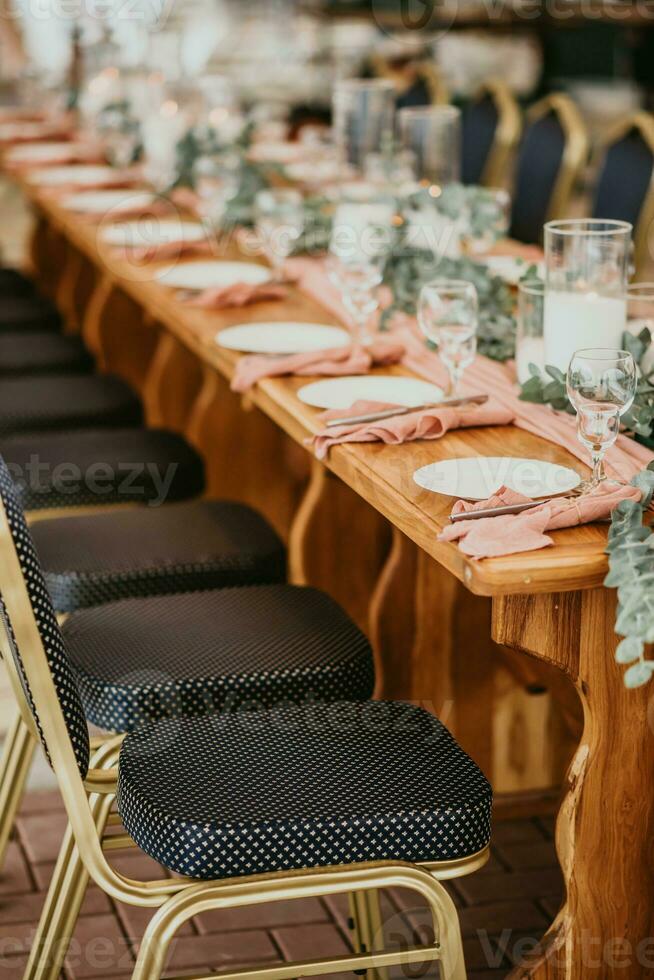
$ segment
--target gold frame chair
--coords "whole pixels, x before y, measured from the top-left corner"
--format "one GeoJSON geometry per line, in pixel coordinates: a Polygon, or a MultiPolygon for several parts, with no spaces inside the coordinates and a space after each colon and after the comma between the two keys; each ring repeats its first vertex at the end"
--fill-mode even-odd
{"type": "MultiPolygon", "coordinates": [[[[447,105],[450,101],[450,96],[448,88],[436,63],[421,55],[413,61],[406,59],[416,68],[417,80],[423,80],[429,94],[431,105],[447,105]]],[[[394,84],[398,97],[405,93],[414,83],[406,79],[400,70],[393,68],[391,61],[382,55],[378,53],[371,56],[370,63],[376,76],[389,80],[394,84]]]]}
{"type": "Polygon", "coordinates": [[[115,900],[139,907],[157,909],[144,934],[133,976],[138,980],[160,978],[170,943],[180,925],[200,912],[282,900],[347,893],[357,921],[356,952],[347,955],[220,973],[221,980],[289,980],[294,977],[355,970],[369,971],[371,978],[383,977],[387,966],[439,960],[449,980],[464,980],[466,976],[457,910],[440,881],[476,871],[488,861],[489,848],[460,860],[420,864],[389,861],[259,875],[212,881],[178,878],[141,882],[129,879],[110,866],[106,854],[111,851],[136,845],[126,832],[106,834],[107,827],[120,828],[119,814],[111,813],[117,787],[117,765],[123,734],[92,743],[93,753],[86,779],[82,779],[12,536],[4,503],[0,500],[0,590],[20,659],[20,674],[7,629],[0,630],[0,646],[19,707],[21,722],[33,738],[44,737],[69,820],[25,973],[26,980],[57,980],[89,878],[115,900]],[[377,896],[379,888],[404,887],[421,895],[431,909],[435,940],[401,950],[384,950],[377,896]]]}
{"type": "Polygon", "coordinates": [[[598,177],[603,168],[606,156],[611,147],[622,140],[631,131],[636,129],[652,155],[652,171],[649,188],[644,198],[636,227],[634,229],[634,263],[637,277],[645,264],[647,256],[648,234],[649,227],[654,219],[654,115],[642,109],[630,114],[609,129],[602,140],[598,154],[600,159],[598,177]]]}
{"type": "Polygon", "coordinates": [[[488,187],[502,187],[507,181],[511,160],[518,144],[522,131],[522,117],[517,101],[508,85],[500,78],[489,78],[480,86],[472,100],[473,104],[488,96],[491,98],[497,113],[497,124],[494,137],[481,177],[481,185],[488,187]]]}
{"type": "Polygon", "coordinates": [[[581,115],[574,101],[565,93],[554,93],[540,100],[530,107],[526,114],[526,123],[525,128],[543,118],[550,113],[554,113],[559,121],[565,138],[565,144],[559,171],[550,198],[546,217],[547,221],[565,217],[568,211],[569,202],[576,182],[587,160],[590,146],[587,130],[581,115]]]}

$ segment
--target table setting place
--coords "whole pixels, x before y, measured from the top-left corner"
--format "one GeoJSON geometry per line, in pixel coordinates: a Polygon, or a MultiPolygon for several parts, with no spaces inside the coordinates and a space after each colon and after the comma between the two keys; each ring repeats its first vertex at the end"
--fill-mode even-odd
{"type": "MultiPolygon", "coordinates": [[[[545,227],[545,251],[507,239],[509,199],[505,191],[461,188],[422,160],[412,174],[443,182],[451,200],[437,219],[421,210],[404,211],[389,196],[389,180],[400,179],[401,152],[393,165],[368,158],[363,176],[342,181],[340,196],[314,212],[299,183],[293,186],[292,168],[318,161],[327,151],[323,142],[288,145],[260,142],[196,151],[185,163],[193,180],[165,189],[175,165],[186,118],[182,105],[164,100],[155,126],[141,127],[147,158],[137,168],[107,137],[105,153],[96,160],[99,132],[81,142],[28,142],[6,150],[5,160],[24,169],[24,180],[79,217],[99,223],[98,242],[126,260],[151,270],[151,278],[189,308],[217,311],[288,299],[290,287],[318,302],[335,322],[268,321],[227,326],[213,337],[218,346],[243,354],[235,365],[231,388],[243,394],[265,378],[291,376],[320,378],[297,389],[298,400],[316,409],[314,433],[306,440],[320,460],[336,445],[378,442],[389,445],[440,439],[455,429],[514,425],[554,443],[594,468],[588,481],[569,468],[538,460],[478,457],[445,460],[419,468],[412,476],[422,490],[455,497],[449,525],[439,535],[473,557],[482,558],[536,549],[552,543],[545,531],[605,520],[622,500],[640,500],[640,491],[627,482],[654,458],[652,451],[621,433],[621,420],[631,409],[641,377],[633,354],[622,345],[627,325],[627,271],[632,228],[624,221],[552,221],[545,227]],[[387,272],[395,258],[393,234],[400,224],[407,244],[423,249],[435,226],[442,239],[433,252],[435,275],[404,282],[405,301],[399,305],[387,272]],[[518,311],[514,360],[478,350],[478,337],[488,334],[488,282],[518,311]],[[551,366],[565,379],[562,397],[577,415],[525,398],[517,384],[545,384],[551,366]],[[245,174],[254,184],[247,196],[247,221],[235,219],[245,174]],[[307,246],[310,231],[321,241],[307,246]],[[263,165],[276,167],[273,180],[263,165]],[[411,374],[383,373],[390,368],[411,374]]],[[[404,152],[414,161],[420,145],[409,140],[404,152]]],[[[430,109],[423,124],[434,125],[439,112],[430,109]]],[[[425,182],[411,183],[411,194],[425,182]]]]}

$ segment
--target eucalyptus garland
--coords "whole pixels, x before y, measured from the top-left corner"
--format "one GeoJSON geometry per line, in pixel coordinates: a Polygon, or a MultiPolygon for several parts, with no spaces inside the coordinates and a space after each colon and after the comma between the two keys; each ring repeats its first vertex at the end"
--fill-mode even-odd
{"type": "Polygon", "coordinates": [[[642,490],[641,502],[623,501],[613,510],[608,538],[609,572],[603,584],[617,589],[618,603],[615,632],[623,637],[616,649],[615,658],[619,664],[628,665],[623,682],[629,688],[641,687],[654,676],[654,660],[646,658],[646,644],[654,644],[654,530],[643,524],[643,516],[654,495],[654,462],[637,476],[631,482],[642,490]]]}

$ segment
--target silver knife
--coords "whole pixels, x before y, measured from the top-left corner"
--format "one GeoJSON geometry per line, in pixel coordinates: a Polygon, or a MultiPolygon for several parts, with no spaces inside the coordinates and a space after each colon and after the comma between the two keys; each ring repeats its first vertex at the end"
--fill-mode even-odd
{"type": "Polygon", "coordinates": [[[561,500],[560,497],[553,497],[534,500],[520,504],[510,505],[506,505],[490,508],[486,508],[475,511],[464,512],[450,516],[449,521],[453,523],[490,517],[518,514],[522,512],[556,500],[561,500]]]}
{"type": "Polygon", "coordinates": [[[488,395],[480,395],[446,399],[440,402],[425,404],[419,406],[395,407],[366,414],[330,419],[326,424],[327,428],[345,425],[361,424],[404,415],[433,408],[455,407],[472,404],[481,405],[488,401],[488,395]]]}

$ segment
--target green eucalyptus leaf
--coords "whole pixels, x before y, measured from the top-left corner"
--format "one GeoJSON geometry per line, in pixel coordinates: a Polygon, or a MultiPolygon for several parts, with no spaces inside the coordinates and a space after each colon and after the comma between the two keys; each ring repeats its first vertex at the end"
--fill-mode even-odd
{"type": "Polygon", "coordinates": [[[638,688],[649,682],[654,672],[654,661],[642,661],[632,666],[625,672],[624,679],[625,686],[630,689],[638,688]]]}
{"type": "Polygon", "coordinates": [[[615,657],[616,661],[621,664],[628,664],[640,659],[642,655],[644,647],[643,642],[633,637],[625,637],[619,644],[616,650],[615,657]]]}

